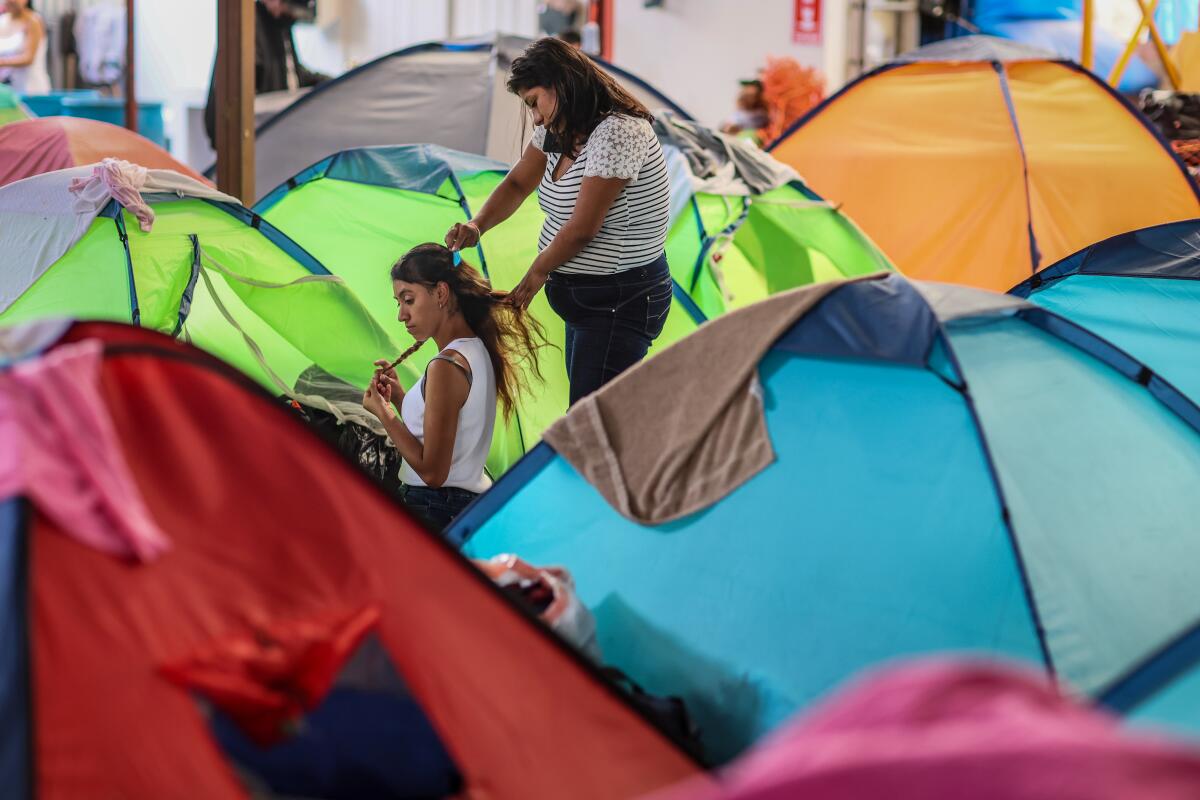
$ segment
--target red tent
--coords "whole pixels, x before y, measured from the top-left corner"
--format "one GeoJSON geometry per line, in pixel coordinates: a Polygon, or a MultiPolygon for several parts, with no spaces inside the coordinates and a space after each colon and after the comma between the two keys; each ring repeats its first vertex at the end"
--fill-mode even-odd
{"type": "MultiPolygon", "coordinates": [[[[369,633],[424,714],[462,777],[462,797],[630,798],[698,773],[699,767],[632,707],[586,660],[515,605],[453,548],[414,522],[401,507],[303,425],[286,407],[201,351],[145,329],[102,323],[75,324],[47,353],[90,338],[102,342],[98,390],[145,508],[170,541],[170,549],[149,563],[133,563],[82,544],[30,499],[0,502],[0,757],[0,777],[8,796],[77,797],[229,798],[246,796],[226,740],[214,734],[219,710],[242,722],[271,722],[270,714],[255,716],[273,696],[296,702],[369,633]],[[308,665],[301,681],[282,674],[301,661],[308,665]]],[[[351,760],[387,742],[365,723],[351,760]]],[[[0,423],[5,408],[12,386],[0,380],[0,423]]]]}
{"type": "Polygon", "coordinates": [[[0,186],[34,175],[97,162],[106,157],[113,157],[151,168],[174,170],[208,184],[200,174],[175,159],[165,150],[149,140],[124,128],[91,119],[67,117],[46,117],[19,121],[0,126],[0,186]]]}

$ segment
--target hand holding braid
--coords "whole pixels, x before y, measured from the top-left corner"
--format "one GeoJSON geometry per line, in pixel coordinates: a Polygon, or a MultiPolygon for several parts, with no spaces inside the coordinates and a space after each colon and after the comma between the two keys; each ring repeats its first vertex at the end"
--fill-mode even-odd
{"type": "Polygon", "coordinates": [[[387,414],[389,403],[398,407],[402,404],[405,393],[399,382],[395,368],[421,348],[426,340],[418,340],[391,362],[381,359],[375,361],[376,371],[364,395],[363,402],[364,408],[382,419],[387,414]]]}

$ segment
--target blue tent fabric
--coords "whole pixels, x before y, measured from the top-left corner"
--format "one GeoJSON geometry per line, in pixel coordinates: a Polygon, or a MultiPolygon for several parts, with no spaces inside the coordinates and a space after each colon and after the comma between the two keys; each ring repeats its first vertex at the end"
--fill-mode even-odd
{"type": "Polygon", "coordinates": [[[1185,220],[1121,234],[1088,247],[1044,269],[1012,289],[1010,293],[1020,297],[1029,297],[1034,290],[1052,282],[1076,274],[1200,279],[1200,220],[1185,220]]]}
{"type": "Polygon", "coordinates": [[[1195,30],[1200,26],[1200,5],[1190,0],[1161,0],[1155,14],[1155,20],[1161,35],[1166,43],[1171,44],[1177,43],[1184,32],[1195,30]]]}
{"type": "MultiPolygon", "coordinates": [[[[973,0],[967,9],[968,15],[979,32],[990,37],[1002,37],[1024,47],[1049,52],[1060,58],[1079,62],[1082,37],[1082,0],[973,0]]],[[[1100,76],[1108,76],[1122,51],[1125,43],[1097,26],[1093,32],[1094,70],[1100,76]]],[[[1158,76],[1135,55],[1127,66],[1119,85],[1121,92],[1135,92],[1158,85],[1158,76]]],[[[1164,17],[1165,9],[1160,8],[1157,17],[1160,21],[1172,21],[1174,17],[1164,17]]]]}
{"type": "Polygon", "coordinates": [[[1033,46],[1006,38],[989,35],[969,35],[938,41],[915,49],[897,57],[895,62],[995,62],[1002,63],[1026,60],[1052,60],[1056,57],[1054,51],[1033,46]]]}
{"type": "Polygon", "coordinates": [[[1191,220],[1166,224],[1115,236],[1085,249],[1039,272],[1010,291],[1012,295],[1024,298],[1103,337],[1143,364],[1159,381],[1194,399],[1200,399],[1200,362],[1194,356],[1200,338],[1200,220],[1191,220]]]}
{"type": "Polygon", "coordinates": [[[1104,690],[1099,699],[1100,703],[1120,713],[1131,715],[1134,719],[1151,724],[1161,724],[1186,731],[1195,736],[1200,734],[1200,625],[1197,625],[1140,664],[1104,690]]]}
{"type": "MultiPolygon", "coordinates": [[[[844,679],[888,659],[931,652],[974,651],[1041,664],[1084,692],[1099,692],[1194,623],[1200,592],[1192,578],[1200,541],[1182,534],[1200,514],[1200,419],[1195,404],[1167,385],[1156,390],[1144,364],[1086,330],[1035,305],[975,290],[916,284],[894,275],[840,286],[809,310],[757,365],[775,463],[707,509],[663,526],[644,527],[621,516],[563,459],[543,444],[457,521],[452,531],[476,557],[514,551],[531,562],[562,564],[573,572],[581,598],[595,612],[603,656],[653,692],[683,695],[704,729],[712,760],[732,757],[844,679]]],[[[637,370],[622,380],[622,392],[638,391],[637,370]]]]}
{"type": "Polygon", "coordinates": [[[969,0],[964,5],[974,23],[981,28],[986,28],[1001,22],[1015,20],[1066,20],[1079,19],[1082,12],[1082,0],[969,0]]]}
{"type": "Polygon", "coordinates": [[[21,798],[30,797],[30,769],[31,763],[29,709],[29,658],[26,631],[27,622],[25,541],[22,522],[22,502],[14,498],[0,503],[0,781],[6,797],[21,798]]]}
{"type": "MultiPolygon", "coordinates": [[[[1082,33],[1082,23],[1077,20],[1020,20],[1002,22],[985,29],[988,33],[1009,38],[1033,47],[1051,51],[1061,58],[1079,62],[1082,33]]],[[[1093,72],[1106,79],[1121,54],[1124,43],[1098,26],[1094,33],[1094,55],[1093,72]]],[[[1119,90],[1126,93],[1133,93],[1158,86],[1158,76],[1136,55],[1130,59],[1118,85],[1119,90]]]]}
{"type": "Polygon", "coordinates": [[[847,285],[822,301],[822,314],[809,314],[790,329],[775,345],[779,349],[798,354],[830,357],[875,359],[919,366],[924,365],[939,329],[934,312],[910,283],[898,278],[847,285]],[[909,330],[908,336],[895,336],[896,330],[909,330]]]}

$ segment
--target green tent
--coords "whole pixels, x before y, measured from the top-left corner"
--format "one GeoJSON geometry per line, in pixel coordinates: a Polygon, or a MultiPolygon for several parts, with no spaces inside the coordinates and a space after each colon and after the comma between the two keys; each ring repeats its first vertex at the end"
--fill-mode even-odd
{"type": "MultiPolygon", "coordinates": [[[[266,196],[255,208],[266,219],[286,231],[358,294],[377,321],[396,337],[411,343],[399,322],[389,276],[390,267],[405,251],[422,242],[441,242],[449,227],[479,208],[507,171],[499,162],[431,145],[351,149],[322,160],[266,196]]],[[[544,429],[567,410],[568,386],[562,349],[565,328],[550,309],[542,292],[534,301],[531,312],[542,322],[552,346],[543,349],[538,356],[544,384],[534,384],[511,424],[498,426],[489,467],[494,474],[505,470],[538,441],[544,429]]],[[[479,268],[499,290],[514,287],[534,260],[542,214],[532,196],[509,221],[489,232],[476,251],[463,255],[466,261],[479,268]]],[[[683,292],[679,290],[656,349],[666,346],[692,331],[703,316],[683,292]]],[[[419,371],[437,350],[431,342],[406,362],[419,371]]]]}
{"type": "MultiPolygon", "coordinates": [[[[500,162],[432,145],[406,145],[352,149],[325,158],[267,194],[254,210],[292,236],[337,275],[345,279],[384,327],[401,338],[388,276],[389,267],[409,248],[424,241],[440,241],[449,227],[477,211],[508,170],[500,162]]],[[[796,182],[756,196],[735,197],[693,192],[691,177],[680,172],[683,156],[667,147],[672,165],[673,209],[677,209],[666,247],[676,285],[676,300],[655,350],[669,345],[710,317],[777,292],[816,281],[891,269],[889,264],[848,219],[796,182]]],[[[515,287],[536,255],[536,245],[543,216],[533,196],[507,222],[489,232],[475,253],[466,255],[500,289],[515,287]]],[[[496,444],[490,465],[501,471],[537,442],[544,428],[566,411],[567,381],[560,348],[543,351],[539,363],[547,382],[521,408],[507,442],[496,444]]],[[[561,348],[564,327],[545,302],[544,292],[534,301],[533,312],[543,323],[553,343],[561,348]]],[[[434,351],[430,344],[410,362],[420,369],[434,351]]]]}
{"type": "Polygon", "coordinates": [[[0,325],[51,316],[130,322],[185,338],[240,369],[274,393],[291,392],[299,375],[314,365],[345,382],[364,387],[373,372],[372,360],[398,347],[341,280],[333,276],[298,245],[244,207],[191,180],[165,172],[183,191],[144,195],[155,216],[150,233],[141,231],[136,217],[114,200],[104,200],[89,211],[80,211],[67,188],[72,178],[89,174],[89,167],[38,175],[0,189],[0,325]]]}
{"type": "Polygon", "coordinates": [[[32,116],[20,101],[10,87],[0,83],[0,125],[30,118],[32,116]]]}
{"type": "Polygon", "coordinates": [[[848,218],[797,180],[759,194],[736,195],[692,190],[693,177],[676,148],[665,147],[669,162],[672,166],[673,210],[678,209],[668,238],[667,257],[675,280],[686,290],[706,317],[715,317],[728,310],[748,305],[776,293],[812,283],[895,269],[886,258],[848,218]]]}

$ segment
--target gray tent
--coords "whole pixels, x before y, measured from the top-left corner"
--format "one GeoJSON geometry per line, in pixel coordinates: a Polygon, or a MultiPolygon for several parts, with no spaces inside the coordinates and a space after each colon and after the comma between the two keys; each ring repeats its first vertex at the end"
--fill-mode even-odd
{"type": "MultiPolygon", "coordinates": [[[[427,43],[400,50],[360,66],[302,96],[258,128],[256,154],[256,200],[308,166],[336,152],[364,146],[431,143],[512,163],[517,159],[528,136],[526,117],[519,100],[504,88],[510,62],[532,40],[501,35],[487,41],[427,43]]],[[[605,62],[600,64],[651,110],[666,108],[688,119],[678,106],[639,79],[605,62]]]]}

